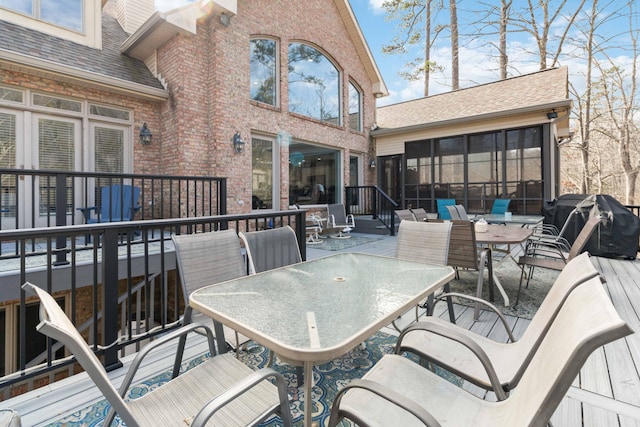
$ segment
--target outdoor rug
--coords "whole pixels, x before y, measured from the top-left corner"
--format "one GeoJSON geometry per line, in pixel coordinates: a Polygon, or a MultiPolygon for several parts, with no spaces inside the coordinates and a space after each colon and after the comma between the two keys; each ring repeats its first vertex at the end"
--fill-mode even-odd
{"type": "MultiPolygon", "coordinates": [[[[365,350],[358,347],[344,356],[314,367],[314,379],[313,398],[315,405],[313,412],[314,421],[319,421],[320,426],[326,425],[329,418],[331,404],[337,391],[353,379],[360,378],[385,354],[392,353],[396,342],[396,337],[380,331],[367,341],[365,350]]],[[[86,427],[101,426],[110,406],[107,402],[103,400],[68,416],[49,426],[59,427],[86,427]]],[[[282,363],[276,358],[273,368],[284,375],[289,383],[289,393],[292,399],[291,409],[295,426],[302,425],[304,409],[304,403],[301,399],[303,393],[302,388],[298,388],[295,367],[282,363]]],[[[269,353],[264,347],[250,342],[248,350],[240,353],[241,360],[253,369],[257,369],[267,365],[269,358],[269,353]]],[[[152,390],[170,379],[170,372],[166,372],[131,388],[129,398],[134,398],[152,390]]],[[[265,427],[274,427],[282,425],[280,418],[275,416],[261,425],[265,427]]],[[[463,382],[454,375],[438,370],[438,374],[459,385],[463,382]]],[[[194,366],[203,361],[206,356],[202,356],[190,362],[187,366],[194,366]]],[[[116,425],[121,426],[125,425],[116,417],[116,425]]]]}
{"type": "Polygon", "coordinates": [[[329,251],[337,251],[350,248],[364,244],[376,241],[381,240],[381,238],[365,236],[360,236],[352,233],[351,238],[345,239],[338,239],[329,237],[321,239],[321,243],[315,244],[311,244],[307,246],[308,248],[328,250],[329,251]]]}
{"type": "MultiPolygon", "coordinates": [[[[504,314],[528,319],[532,319],[539,306],[558,276],[559,271],[541,268],[536,268],[527,289],[525,277],[523,282],[518,305],[514,307],[519,285],[521,271],[516,263],[511,259],[505,259],[499,266],[494,267],[494,271],[510,300],[510,306],[505,308],[503,298],[497,288],[494,289],[494,305],[504,314]]],[[[450,283],[451,291],[475,296],[477,285],[478,271],[460,270],[459,279],[455,279],[450,283]]],[[[485,268],[484,273],[483,290],[482,299],[489,300],[488,272],[485,268]]],[[[455,298],[454,302],[468,306],[476,304],[463,299],[455,298]]]]}

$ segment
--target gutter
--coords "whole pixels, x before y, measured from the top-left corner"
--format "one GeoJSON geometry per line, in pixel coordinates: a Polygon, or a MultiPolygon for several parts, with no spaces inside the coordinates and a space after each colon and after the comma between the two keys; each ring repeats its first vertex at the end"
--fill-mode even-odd
{"type": "Polygon", "coordinates": [[[544,104],[540,104],[533,106],[529,106],[516,109],[499,111],[464,117],[443,120],[395,128],[380,128],[370,131],[370,136],[373,137],[383,136],[441,127],[457,124],[473,122],[523,114],[539,111],[564,108],[571,109],[572,100],[563,100],[544,104]]]}
{"type": "Polygon", "coordinates": [[[8,69],[30,68],[42,73],[66,78],[72,81],[86,85],[145,99],[156,101],[163,101],[169,99],[169,92],[164,89],[155,88],[126,80],[107,76],[99,73],[88,71],[47,60],[32,57],[4,49],[0,49],[0,67],[4,63],[9,63],[8,69]]]}

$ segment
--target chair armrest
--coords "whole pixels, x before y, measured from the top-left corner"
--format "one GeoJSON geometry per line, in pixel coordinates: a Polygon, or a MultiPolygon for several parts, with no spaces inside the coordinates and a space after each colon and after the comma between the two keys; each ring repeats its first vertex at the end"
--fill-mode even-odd
{"type": "MultiPolygon", "coordinates": [[[[201,323],[190,323],[157,339],[144,346],[138,353],[132,363],[122,383],[119,391],[122,397],[124,397],[145,357],[149,354],[156,348],[174,340],[177,340],[184,337],[191,332],[196,333],[205,334],[208,340],[209,350],[212,357],[216,354],[214,343],[214,337],[213,333],[209,327],[201,323]]],[[[178,352],[175,357],[182,356],[178,352]]]]}
{"type": "Polygon", "coordinates": [[[362,379],[357,379],[352,381],[338,392],[332,405],[328,427],[336,426],[340,419],[339,408],[341,400],[345,392],[351,389],[357,388],[365,390],[377,395],[405,410],[409,412],[421,421],[426,427],[441,427],[440,423],[424,408],[411,399],[374,381],[362,379]]]}
{"type": "Polygon", "coordinates": [[[506,394],[498,378],[494,368],[486,352],[473,340],[466,335],[455,329],[449,324],[438,324],[431,322],[427,319],[413,324],[403,330],[398,338],[395,350],[397,355],[401,348],[401,344],[404,336],[413,331],[422,331],[432,333],[457,342],[469,349],[478,359],[483,366],[492,386],[497,399],[501,401],[506,399],[506,394]]]}
{"type": "Polygon", "coordinates": [[[466,299],[472,301],[477,302],[483,305],[492,311],[497,315],[505,329],[511,342],[515,342],[517,341],[513,334],[505,317],[502,313],[496,306],[485,300],[477,297],[459,293],[453,292],[449,292],[440,295],[434,300],[434,304],[440,301],[445,298],[454,296],[462,299],[466,299]]]}
{"type": "Polygon", "coordinates": [[[238,397],[263,381],[267,380],[272,377],[275,378],[278,391],[281,401],[281,405],[284,404],[288,406],[289,402],[286,378],[271,368],[262,368],[252,373],[215,398],[208,402],[196,415],[189,426],[194,427],[200,427],[205,426],[210,418],[220,409],[238,397]]]}
{"type": "Polygon", "coordinates": [[[85,223],[91,216],[91,212],[93,211],[95,211],[99,208],[96,206],[93,206],[89,207],[77,208],[75,209],[81,211],[85,219],[85,223]]]}
{"type": "Polygon", "coordinates": [[[353,226],[355,229],[355,218],[353,214],[348,214],[346,218],[347,220],[347,224],[353,226]]]}

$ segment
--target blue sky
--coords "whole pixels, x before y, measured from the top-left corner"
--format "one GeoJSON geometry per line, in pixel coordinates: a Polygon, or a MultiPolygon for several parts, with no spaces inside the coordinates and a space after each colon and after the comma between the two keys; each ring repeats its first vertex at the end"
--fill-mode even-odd
{"type": "MultiPolygon", "coordinates": [[[[423,83],[403,80],[398,73],[409,60],[421,55],[418,48],[404,56],[382,54],[381,49],[383,45],[390,43],[396,32],[396,23],[385,21],[385,15],[381,5],[384,0],[349,0],[355,15],[388,89],[389,96],[379,99],[377,105],[381,106],[423,97],[423,83]]],[[[498,80],[499,76],[497,60],[494,49],[486,42],[487,38],[475,40],[462,40],[464,32],[470,32],[469,24],[478,15],[470,10],[478,5],[476,1],[458,0],[459,31],[461,39],[459,48],[460,76],[460,87],[464,88],[498,80]]],[[[537,71],[539,67],[536,52],[535,40],[531,36],[510,34],[508,40],[510,77],[537,71]]],[[[450,41],[446,30],[432,51],[432,59],[444,67],[443,71],[432,75],[430,87],[430,95],[450,91],[450,41]]],[[[582,76],[586,65],[579,52],[573,57],[566,56],[561,59],[561,64],[569,67],[570,80],[579,90],[585,86],[582,76]]],[[[191,2],[191,0],[155,0],[157,9],[165,11],[191,2]]],[[[608,25],[603,31],[609,37],[619,31],[623,34],[629,22],[619,21],[608,25]]],[[[550,33],[550,46],[554,45],[564,28],[564,22],[560,18],[550,33]]],[[[631,59],[623,50],[614,52],[616,64],[623,66],[630,63],[631,59]]],[[[579,0],[568,0],[568,12],[578,4],[579,0]]],[[[443,22],[448,20],[448,10],[440,13],[440,18],[443,22]]],[[[519,7],[525,4],[523,0],[514,0],[514,7],[519,7]]],[[[623,4],[620,0],[608,0],[607,5],[623,4]]],[[[552,7],[558,3],[551,1],[552,7]]],[[[492,3],[499,4],[496,0],[492,3]]]]}

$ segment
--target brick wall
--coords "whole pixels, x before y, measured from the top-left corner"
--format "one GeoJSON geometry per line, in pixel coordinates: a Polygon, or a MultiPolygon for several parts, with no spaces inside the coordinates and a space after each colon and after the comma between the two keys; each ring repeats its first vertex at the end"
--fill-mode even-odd
{"type": "MultiPolygon", "coordinates": [[[[289,42],[303,42],[312,45],[332,59],[342,73],[342,88],[347,94],[349,78],[366,91],[371,85],[358,55],[349,38],[333,2],[292,2],[284,0],[238,1],[238,13],[225,28],[219,21],[218,16],[211,16],[199,25],[196,37],[177,36],[163,47],[158,53],[158,70],[168,84],[172,99],[161,107],[162,127],[162,155],[165,167],[170,173],[224,176],[228,177],[229,213],[247,212],[251,210],[251,134],[258,134],[275,137],[280,131],[287,131],[294,140],[308,142],[343,149],[343,182],[349,182],[349,155],[351,151],[365,154],[363,163],[367,165],[373,153],[369,140],[368,130],[374,121],[375,100],[370,92],[365,92],[363,114],[365,132],[353,132],[348,129],[347,100],[343,95],[343,126],[335,126],[288,112],[287,79],[287,52],[289,42]],[[280,104],[276,108],[249,101],[250,80],[249,56],[250,38],[255,35],[275,38],[279,43],[280,67],[280,104]],[[230,140],[236,131],[240,131],[246,143],[244,154],[235,154],[230,140]]],[[[284,146],[281,155],[281,208],[288,207],[288,151],[284,146]]],[[[365,166],[367,183],[373,183],[373,173],[365,166]]]]}

